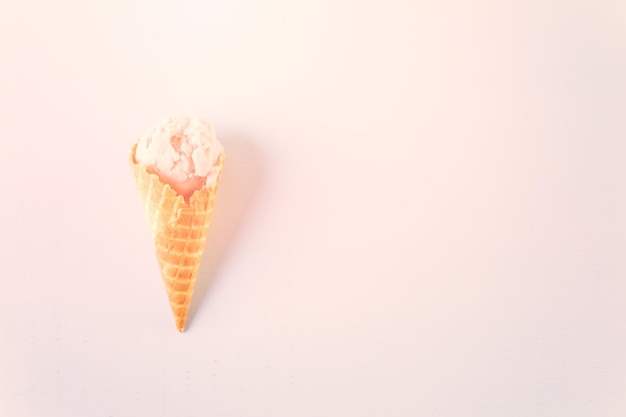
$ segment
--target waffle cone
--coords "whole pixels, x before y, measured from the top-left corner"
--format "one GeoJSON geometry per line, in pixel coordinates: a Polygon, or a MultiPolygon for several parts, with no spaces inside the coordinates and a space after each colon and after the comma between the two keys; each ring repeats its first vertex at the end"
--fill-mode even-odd
{"type": "Polygon", "coordinates": [[[220,156],[218,178],[211,187],[204,186],[193,194],[188,202],[168,185],[161,182],[158,176],[147,172],[146,167],[136,162],[135,157],[136,144],[131,151],[129,160],[144,210],[146,220],[151,231],[159,266],[177,329],[182,332],[184,329],[210,223],[212,211],[225,156],[220,156]]]}

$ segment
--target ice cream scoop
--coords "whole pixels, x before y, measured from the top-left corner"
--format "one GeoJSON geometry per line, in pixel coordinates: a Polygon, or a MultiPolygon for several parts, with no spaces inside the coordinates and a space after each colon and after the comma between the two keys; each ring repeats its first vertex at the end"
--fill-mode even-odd
{"type": "Polygon", "coordinates": [[[199,119],[182,116],[165,118],[140,138],[137,144],[135,157],[137,162],[145,166],[148,172],[158,175],[163,182],[168,184],[187,201],[195,191],[205,185],[209,187],[216,181],[218,173],[218,160],[223,151],[223,147],[217,140],[212,126],[207,122],[199,119]]]}

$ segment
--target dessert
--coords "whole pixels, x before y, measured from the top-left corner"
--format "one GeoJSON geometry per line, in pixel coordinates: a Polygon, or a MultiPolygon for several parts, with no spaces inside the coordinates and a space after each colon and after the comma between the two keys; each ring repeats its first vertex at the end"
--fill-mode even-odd
{"type": "Polygon", "coordinates": [[[184,330],[198,271],[200,265],[225,155],[222,146],[217,140],[213,129],[209,123],[198,119],[185,117],[171,117],[162,120],[152,129],[141,137],[130,151],[130,164],[144,209],[146,220],[151,231],[157,258],[178,331],[184,330]]]}

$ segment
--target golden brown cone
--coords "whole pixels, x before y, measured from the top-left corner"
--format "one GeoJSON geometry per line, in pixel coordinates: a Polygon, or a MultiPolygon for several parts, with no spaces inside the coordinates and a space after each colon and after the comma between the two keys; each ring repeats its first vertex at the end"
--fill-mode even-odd
{"type": "Polygon", "coordinates": [[[162,183],[157,175],[148,173],[145,166],[136,162],[135,157],[136,143],[130,153],[130,164],[144,209],[146,220],[152,233],[156,254],[172,312],[174,316],[177,328],[181,333],[184,329],[199,267],[200,265],[220,177],[224,161],[224,154],[220,155],[218,178],[211,187],[204,186],[193,194],[187,202],[167,184],[162,183]]]}

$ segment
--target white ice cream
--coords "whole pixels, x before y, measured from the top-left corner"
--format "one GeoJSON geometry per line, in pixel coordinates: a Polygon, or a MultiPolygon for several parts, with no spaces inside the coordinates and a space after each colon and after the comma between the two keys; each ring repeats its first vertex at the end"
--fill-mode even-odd
{"type": "Polygon", "coordinates": [[[172,188],[187,199],[197,190],[204,185],[210,186],[216,181],[219,169],[218,164],[219,158],[223,151],[222,145],[218,142],[212,127],[208,122],[194,118],[180,116],[163,119],[152,129],[141,137],[138,142],[135,155],[135,160],[145,166],[149,172],[157,174],[164,183],[168,183],[172,188]]]}

